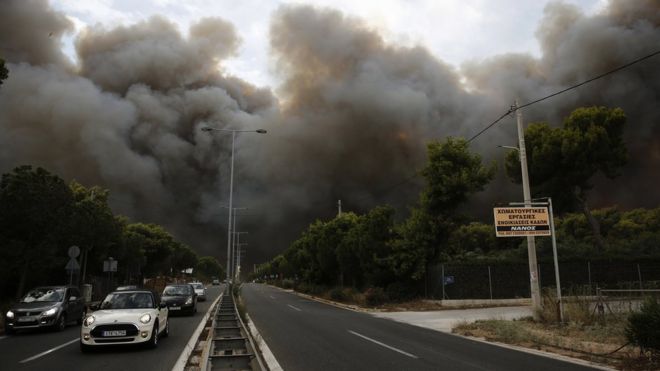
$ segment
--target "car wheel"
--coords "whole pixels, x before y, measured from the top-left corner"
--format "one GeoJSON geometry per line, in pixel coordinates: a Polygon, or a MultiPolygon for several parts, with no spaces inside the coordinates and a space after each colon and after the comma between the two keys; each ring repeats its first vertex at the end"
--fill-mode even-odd
{"type": "Polygon", "coordinates": [[[169,317],[166,322],[166,324],[164,329],[162,333],[162,337],[168,337],[169,335],[169,317]]]}
{"type": "Polygon", "coordinates": [[[82,325],[84,318],[85,314],[84,312],[77,318],[76,323],[78,325],[82,325]]]}
{"type": "Polygon", "coordinates": [[[155,323],[152,332],[152,334],[147,345],[150,348],[156,348],[158,344],[158,337],[159,339],[158,330],[159,328],[158,323],[155,323]]]}
{"type": "Polygon", "coordinates": [[[81,339],[80,344],[80,349],[82,353],[90,353],[92,351],[92,347],[89,345],[83,343],[81,339]]]}
{"type": "Polygon", "coordinates": [[[54,328],[55,331],[63,331],[66,327],[67,322],[66,319],[66,313],[62,313],[55,323],[54,328]]]}

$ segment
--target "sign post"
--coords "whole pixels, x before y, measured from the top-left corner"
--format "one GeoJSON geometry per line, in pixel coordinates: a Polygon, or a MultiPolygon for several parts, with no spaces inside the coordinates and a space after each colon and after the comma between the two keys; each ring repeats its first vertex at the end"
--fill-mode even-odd
{"type": "Polygon", "coordinates": [[[553,255],[556,283],[557,297],[559,309],[559,319],[562,324],[564,321],[564,316],[558,261],[552,202],[551,198],[547,197],[548,202],[515,202],[509,203],[510,207],[498,207],[494,208],[495,227],[497,237],[545,236],[552,236],[553,255]]]}
{"type": "Polygon", "coordinates": [[[69,285],[73,285],[73,277],[74,271],[79,271],[80,267],[76,258],[80,253],[79,247],[74,245],[68,249],[68,255],[70,258],[64,269],[69,272],[70,278],[69,285]]]}

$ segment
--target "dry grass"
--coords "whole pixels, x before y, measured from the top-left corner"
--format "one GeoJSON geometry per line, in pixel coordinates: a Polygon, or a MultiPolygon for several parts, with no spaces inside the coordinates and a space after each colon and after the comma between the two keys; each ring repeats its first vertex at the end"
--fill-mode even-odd
{"type": "Polygon", "coordinates": [[[516,321],[494,320],[478,321],[474,323],[464,323],[453,329],[454,333],[469,336],[551,352],[606,365],[623,370],[649,370],[658,369],[659,365],[645,355],[640,355],[639,349],[631,346],[625,346],[619,351],[615,351],[627,342],[624,332],[626,324],[625,318],[612,316],[604,320],[590,325],[574,322],[561,326],[554,323],[535,322],[530,319],[516,321]]]}

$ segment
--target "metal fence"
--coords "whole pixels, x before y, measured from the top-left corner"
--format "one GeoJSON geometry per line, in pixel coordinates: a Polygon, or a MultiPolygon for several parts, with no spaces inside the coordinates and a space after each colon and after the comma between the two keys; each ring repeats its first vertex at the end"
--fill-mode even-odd
{"type": "MultiPolygon", "coordinates": [[[[429,268],[421,290],[428,299],[498,299],[525,298],[530,297],[529,269],[526,263],[514,264],[441,264],[429,268]]],[[[660,289],[660,261],[611,261],[580,261],[560,262],[559,267],[562,289],[566,294],[597,295],[597,290],[616,289],[639,290],[660,289]]],[[[555,287],[554,266],[552,262],[543,262],[538,265],[540,287],[551,288],[555,287]]]]}

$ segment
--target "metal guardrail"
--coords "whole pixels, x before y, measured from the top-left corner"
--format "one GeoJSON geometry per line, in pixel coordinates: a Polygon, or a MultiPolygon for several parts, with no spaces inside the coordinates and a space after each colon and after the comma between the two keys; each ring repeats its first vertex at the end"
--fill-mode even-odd
{"type": "Polygon", "coordinates": [[[218,370],[227,371],[232,370],[267,371],[260,354],[254,345],[255,343],[245,325],[239,315],[234,299],[231,286],[227,286],[225,292],[215,310],[212,323],[212,330],[210,350],[208,354],[207,370],[218,370]]]}

